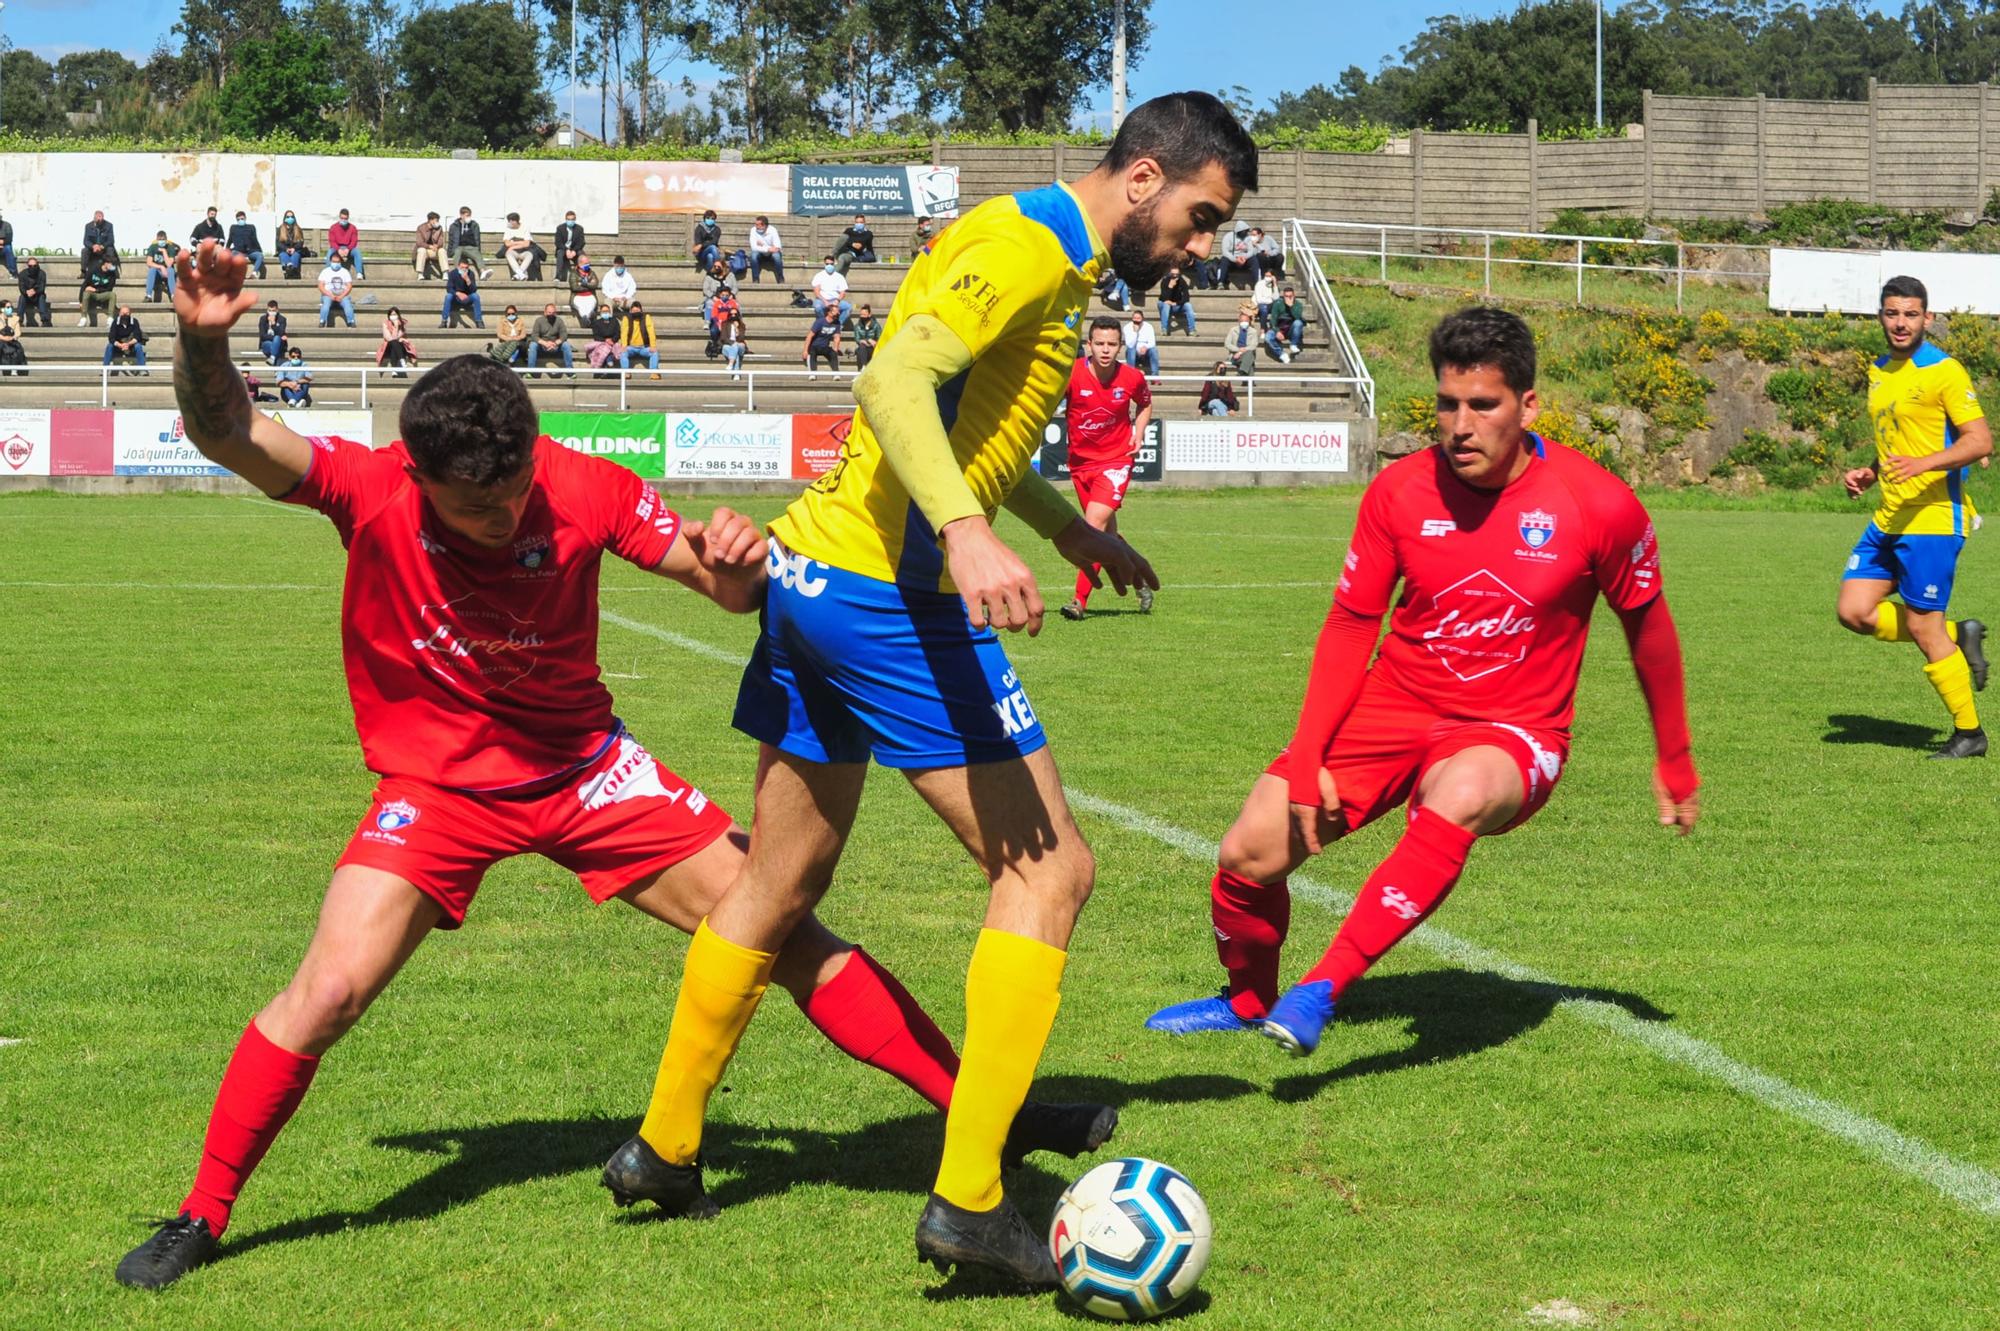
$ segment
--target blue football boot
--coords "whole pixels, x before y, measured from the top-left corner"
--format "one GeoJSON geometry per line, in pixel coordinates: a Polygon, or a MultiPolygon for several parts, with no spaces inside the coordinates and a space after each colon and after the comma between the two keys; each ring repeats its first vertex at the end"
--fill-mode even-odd
{"type": "Polygon", "coordinates": [[[1215,996],[1186,1001],[1165,1007],[1151,1015],[1145,1023],[1147,1029],[1174,1034],[1251,1031],[1257,1029],[1259,1023],[1238,1016],[1228,1001],[1226,987],[1215,996]]]}
{"type": "Polygon", "coordinates": [[[1261,1025],[1261,1033],[1276,1041],[1294,1056],[1305,1057],[1316,1049],[1325,1027],[1333,1018],[1335,1007],[1331,981],[1321,980],[1296,985],[1281,997],[1261,1025]]]}

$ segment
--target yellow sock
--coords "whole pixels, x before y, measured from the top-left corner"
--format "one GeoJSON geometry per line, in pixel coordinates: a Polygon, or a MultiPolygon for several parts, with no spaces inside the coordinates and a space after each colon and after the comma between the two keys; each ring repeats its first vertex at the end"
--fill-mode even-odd
{"type": "Polygon", "coordinates": [[[698,1155],[707,1104],[769,983],[776,954],[741,947],[712,932],[705,918],[695,933],[684,963],[684,974],[651,1101],[640,1129],[640,1137],[671,1164],[691,1164],[698,1155]]]}
{"type": "Polygon", "coordinates": [[[1911,641],[1901,614],[1901,608],[1896,602],[1884,601],[1876,607],[1876,623],[1873,635],[1876,639],[1886,642],[1904,642],[1911,641]]]}
{"type": "Polygon", "coordinates": [[[1979,727],[1969,666],[1963,652],[1955,652],[1941,661],[1926,663],[1924,670],[1952,717],[1954,726],[1962,731],[1979,727]]]}
{"type": "MultiPolygon", "coordinates": [[[[1887,642],[1905,642],[1914,641],[1908,630],[1903,615],[1903,607],[1896,602],[1884,601],[1879,604],[1876,611],[1877,621],[1873,635],[1876,639],[1887,642]]],[[[1959,627],[1957,622],[1946,620],[1946,630],[1952,641],[1959,641],[1959,627]]]]}
{"type": "Polygon", "coordinates": [[[1009,1129],[1025,1098],[1060,1004],[1060,984],[1067,953],[1021,935],[985,928],[979,936],[966,977],[966,1027],[959,1072],[948,1111],[943,1154],[934,1191],[952,1204],[973,1211],[991,1210],[1001,1202],[1000,1157],[1009,1129]]]}

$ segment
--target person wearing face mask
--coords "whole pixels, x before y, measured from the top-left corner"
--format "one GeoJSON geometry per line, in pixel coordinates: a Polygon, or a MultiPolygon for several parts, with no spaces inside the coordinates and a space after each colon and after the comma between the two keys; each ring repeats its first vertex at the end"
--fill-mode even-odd
{"type": "Polygon", "coordinates": [[[287,280],[301,280],[303,259],[311,256],[304,229],[299,225],[295,213],[287,209],[275,237],[276,249],[282,273],[287,280]]]}
{"type": "Polygon", "coordinates": [[[587,254],[581,254],[571,272],[568,285],[570,290],[570,303],[580,324],[587,327],[596,310],[601,279],[591,262],[587,254]]]}
{"type": "Polygon", "coordinates": [[[812,308],[816,316],[825,313],[829,306],[837,307],[838,322],[844,324],[852,311],[852,305],[846,298],[849,283],[838,270],[834,256],[829,255],[824,259],[822,269],[814,275],[811,285],[813,292],[812,308]]]}
{"type": "Polygon", "coordinates": [[[556,228],[554,240],[556,263],[555,280],[560,283],[566,282],[569,269],[585,250],[586,236],[584,229],[578,224],[574,210],[566,212],[564,222],[556,228]]]}
{"type": "Polygon", "coordinates": [[[621,338],[624,347],[622,365],[627,369],[633,368],[635,360],[644,360],[653,380],[658,378],[659,356],[652,322],[639,301],[635,300],[626,309],[621,338]]]}
{"type": "Polygon", "coordinates": [[[627,267],[624,256],[620,255],[614,257],[612,270],[604,275],[601,281],[599,294],[603,302],[607,303],[614,314],[623,315],[637,295],[636,278],[627,267]]]}
{"type": "Polygon", "coordinates": [[[27,357],[20,335],[20,329],[13,301],[0,302],[0,368],[0,375],[26,374],[27,357]]]}
{"type": "Polygon", "coordinates": [[[301,348],[294,346],[290,350],[287,358],[279,365],[275,378],[281,402],[289,406],[310,407],[312,375],[306,364],[301,348]]]}
{"type": "Polygon", "coordinates": [[[191,247],[198,247],[203,239],[212,239],[222,243],[225,237],[225,231],[218,218],[218,209],[211,205],[206,211],[204,218],[197,222],[191,231],[190,240],[191,247]]]}
{"type": "Polygon", "coordinates": [[[713,209],[708,209],[694,228],[691,249],[696,270],[706,273],[721,255],[722,232],[713,209]]]}
{"type": "Polygon", "coordinates": [[[1254,374],[1257,348],[1263,334],[1256,326],[1254,305],[1244,304],[1239,306],[1237,321],[1229,327],[1222,340],[1226,358],[1232,372],[1245,375],[1254,374]]]}
{"type": "Polygon", "coordinates": [[[20,312],[23,326],[34,327],[38,317],[41,327],[50,327],[50,308],[46,293],[46,273],[35,256],[29,255],[22,263],[17,279],[20,296],[20,312]]]}
{"type": "Polygon", "coordinates": [[[149,302],[157,302],[163,293],[166,300],[171,302],[176,285],[175,265],[182,248],[170,240],[165,230],[159,230],[153,243],[145,249],[146,268],[145,299],[149,302]]]}
{"type": "Polygon", "coordinates": [[[516,306],[509,304],[496,328],[496,339],[487,346],[487,354],[502,365],[525,364],[525,349],[528,341],[529,327],[520,315],[516,306]]]}
{"type": "Polygon", "coordinates": [[[434,274],[440,278],[445,276],[444,249],[447,237],[437,212],[431,211],[416,229],[413,253],[413,269],[419,281],[427,280],[434,274]]]}
{"type": "Polygon", "coordinates": [[[227,248],[232,252],[243,255],[248,259],[257,278],[261,281],[265,276],[265,261],[261,242],[255,226],[247,220],[247,214],[242,210],[237,210],[227,236],[227,248]]]}

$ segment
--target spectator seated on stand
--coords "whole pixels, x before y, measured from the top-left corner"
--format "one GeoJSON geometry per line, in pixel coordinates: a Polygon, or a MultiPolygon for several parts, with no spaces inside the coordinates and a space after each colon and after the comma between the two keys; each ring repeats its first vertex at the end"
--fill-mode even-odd
{"type": "Polygon", "coordinates": [[[288,358],[279,365],[275,377],[281,402],[288,406],[308,408],[312,405],[311,391],[312,375],[305,361],[302,349],[295,346],[289,349],[288,358]]]}
{"type": "Polygon", "coordinates": [[[1288,285],[1283,287],[1280,296],[1269,308],[1266,345],[1281,362],[1288,364],[1302,349],[1302,341],[1305,324],[1305,306],[1298,296],[1295,287],[1288,285]]]}
{"type": "Polygon", "coordinates": [[[338,309],[350,329],[355,326],[355,313],[352,293],[354,278],[341,261],[341,255],[337,251],[328,253],[325,265],[319,274],[317,286],[320,293],[319,327],[331,327],[332,314],[338,309]]]}
{"type": "Polygon", "coordinates": [[[808,378],[816,380],[819,360],[824,359],[830,371],[838,373],[841,347],[841,319],[830,307],[816,311],[802,346],[801,359],[809,371],[808,378]]]}
{"type": "Polygon", "coordinates": [[[1131,295],[1129,286],[1112,268],[1106,267],[1095,289],[1098,296],[1109,306],[1122,311],[1127,308],[1131,295]]]}
{"type": "Polygon", "coordinates": [[[511,279],[520,282],[539,279],[537,255],[540,251],[531,234],[522,224],[520,214],[511,212],[507,216],[507,224],[502,235],[502,245],[496,256],[504,259],[510,271],[511,279]]]}
{"type": "Polygon", "coordinates": [[[694,227],[691,250],[696,271],[707,273],[722,254],[722,232],[714,212],[711,208],[694,227]]]}
{"type": "Polygon", "coordinates": [[[182,248],[169,239],[166,230],[158,231],[152,244],[145,249],[146,269],[145,298],[148,303],[157,303],[162,299],[171,303],[177,284],[177,274],[174,266],[182,248]]]}
{"type": "Polygon", "coordinates": [[[329,255],[337,253],[343,265],[350,269],[354,278],[358,280],[365,278],[365,265],[360,245],[360,233],[351,221],[349,211],[344,208],[339,211],[337,223],[327,229],[329,255]]]}
{"type": "Polygon", "coordinates": [[[744,325],[740,313],[731,317],[723,327],[719,341],[719,351],[729,367],[732,379],[739,378],[742,371],[742,362],[747,353],[747,343],[744,333],[744,325]]]}
{"type": "Polygon", "coordinates": [[[1199,410],[1205,416],[1227,416],[1237,414],[1238,401],[1234,386],[1230,380],[1230,367],[1226,359],[1215,363],[1210,376],[1202,385],[1199,398],[1199,410]]]}
{"type": "Polygon", "coordinates": [[[1149,378],[1157,378],[1160,372],[1160,363],[1155,330],[1145,318],[1142,309],[1134,309],[1121,330],[1127,363],[1140,370],[1149,378]]]}
{"type": "Polygon", "coordinates": [[[549,302],[531,327],[527,349],[528,367],[537,369],[544,359],[559,359],[565,371],[573,369],[573,351],[569,341],[566,325],[554,302],[549,302]]]}
{"type": "Polygon", "coordinates": [[[225,231],[218,218],[218,209],[211,205],[206,211],[204,218],[198,221],[193,228],[190,235],[190,248],[196,248],[205,239],[213,240],[220,244],[224,241],[225,231]]]}
{"type": "Polygon", "coordinates": [[[753,283],[761,283],[761,272],[767,267],[773,271],[777,282],[784,282],[784,269],[781,239],[777,228],[770,224],[768,217],[760,216],[754,222],[749,235],[748,255],[750,276],[753,283]]]}
{"type": "Polygon", "coordinates": [[[437,211],[427,213],[425,221],[416,227],[412,261],[414,274],[421,283],[434,277],[441,279],[446,276],[445,250],[447,235],[437,211]]]}
{"type": "Polygon", "coordinates": [[[1251,270],[1258,279],[1270,273],[1280,280],[1284,278],[1284,262],[1282,248],[1276,238],[1268,235],[1261,228],[1252,226],[1249,231],[1251,270]]]}
{"type": "Polygon", "coordinates": [[[468,206],[462,206],[458,211],[458,217],[449,227],[447,233],[448,258],[454,266],[461,260],[469,260],[481,280],[489,278],[491,269],[484,266],[482,249],[481,229],[468,206]]]}
{"type": "Polygon", "coordinates": [[[397,378],[407,377],[407,367],[416,367],[420,364],[417,352],[410,338],[407,322],[397,307],[392,306],[384,317],[381,332],[382,339],[374,359],[377,366],[395,368],[397,378]]]}
{"type": "Polygon", "coordinates": [[[1236,289],[1248,289],[1254,285],[1256,274],[1251,262],[1253,250],[1248,225],[1238,220],[1234,231],[1216,240],[1216,253],[1221,262],[1220,275],[1216,285],[1236,289]]]}
{"type": "Polygon", "coordinates": [[[1171,334],[1174,319],[1179,318],[1182,322],[1187,336],[1191,338],[1196,334],[1196,318],[1191,301],[1191,291],[1188,279],[1179,266],[1171,267],[1161,285],[1159,296],[1159,336],[1162,340],[1171,334]]]}
{"type": "Polygon", "coordinates": [[[21,325],[17,319],[14,301],[0,302],[0,376],[26,375],[28,360],[21,336],[21,325]]]}
{"type": "Polygon", "coordinates": [[[257,344],[268,365],[276,365],[286,357],[288,345],[288,319],[280,310],[279,302],[274,299],[267,302],[266,311],[258,317],[257,344]]]}
{"type": "Polygon", "coordinates": [[[86,275],[79,293],[80,315],[78,326],[98,327],[99,315],[110,315],[117,306],[116,288],[118,269],[110,260],[102,260],[94,271],[86,275]]]}
{"type": "Polygon", "coordinates": [[[486,348],[487,355],[503,365],[512,366],[527,363],[525,350],[529,339],[529,326],[521,317],[516,306],[510,302],[497,326],[496,337],[486,348]]]}
{"type": "Polygon", "coordinates": [[[50,306],[47,296],[47,273],[40,265],[36,256],[28,255],[22,263],[17,278],[20,297],[19,307],[23,327],[34,327],[38,316],[42,328],[50,327],[50,306]]]}
{"type": "Polygon", "coordinates": [[[576,264],[571,271],[569,280],[570,302],[580,326],[587,327],[597,308],[600,279],[587,254],[580,255],[576,264]]]}
{"type": "Polygon", "coordinates": [[[658,379],[659,357],[653,325],[642,304],[635,299],[626,309],[620,337],[624,347],[622,365],[628,369],[633,368],[635,361],[643,360],[653,379],[658,379]]]}
{"type": "Polygon", "coordinates": [[[620,340],[623,332],[622,319],[606,305],[599,305],[589,323],[590,340],[586,347],[586,357],[593,369],[600,372],[595,377],[604,378],[615,377],[602,371],[622,365],[625,348],[620,340]]]}
{"type": "Polygon", "coordinates": [[[838,270],[844,277],[854,263],[877,263],[872,229],[868,226],[864,215],[857,214],[853,224],[845,229],[835,257],[838,270]]]}
{"type": "Polygon", "coordinates": [[[475,327],[484,327],[482,301],[478,279],[471,259],[461,255],[447,279],[445,295],[441,310],[440,327],[460,326],[468,316],[475,327]]]}
{"type": "Polygon", "coordinates": [[[1254,375],[1257,350],[1262,335],[1255,325],[1255,308],[1247,303],[1239,307],[1237,322],[1228,327],[1223,339],[1225,357],[1232,372],[1241,375],[1254,375]]]}
{"type": "Polygon", "coordinates": [[[574,210],[566,212],[564,222],[555,229],[554,250],[556,267],[555,281],[566,284],[569,270],[586,249],[586,235],[584,230],[577,222],[574,210]]]}
{"type": "Polygon", "coordinates": [[[837,307],[839,323],[844,324],[852,311],[852,304],[846,298],[848,283],[845,277],[838,271],[834,257],[829,254],[823,261],[822,270],[814,275],[811,285],[813,293],[812,307],[816,316],[831,307],[837,307]]]}
{"type": "Polygon", "coordinates": [[[127,363],[139,367],[133,373],[142,372],[147,362],[145,344],[147,339],[129,305],[120,305],[114,318],[110,321],[102,364],[108,366],[118,363],[127,363]]]}
{"type": "Polygon", "coordinates": [[[854,339],[855,368],[857,372],[866,368],[871,361],[880,339],[882,330],[881,320],[873,315],[871,304],[863,303],[857,307],[857,314],[850,330],[854,339]]]}
{"type": "Polygon", "coordinates": [[[275,236],[276,251],[284,279],[295,281],[301,279],[303,260],[314,256],[307,243],[306,233],[298,224],[295,213],[287,210],[275,236]]]}
{"type": "Polygon", "coordinates": [[[599,291],[600,299],[609,305],[614,313],[622,315],[635,299],[637,293],[636,278],[627,266],[623,255],[614,256],[612,271],[603,275],[599,291]]]}
{"type": "Polygon", "coordinates": [[[246,257],[257,279],[261,281],[266,275],[264,251],[255,225],[247,221],[246,214],[240,209],[236,214],[227,236],[227,248],[232,252],[246,257]]]}

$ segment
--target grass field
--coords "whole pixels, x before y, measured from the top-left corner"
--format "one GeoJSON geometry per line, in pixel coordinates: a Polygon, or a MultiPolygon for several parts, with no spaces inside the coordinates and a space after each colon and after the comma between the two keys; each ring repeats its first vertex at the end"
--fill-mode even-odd
{"type": "MultiPolygon", "coordinates": [[[[1602,622],[1584,671],[1573,762],[1552,805],[1526,829],[1482,847],[1439,917],[1356,987],[1315,1059],[1294,1063],[1253,1037],[1170,1041],[1140,1029],[1151,1009],[1216,985],[1203,855],[1290,727],[1355,493],[1139,494],[1126,518],[1167,579],[1155,616],[1110,612],[1011,644],[1101,861],[1037,1093],[1115,1100],[1125,1115],[1114,1147],[1182,1167],[1209,1200],[1218,1240],[1194,1326],[1257,1327],[1990,1328],[2000,1270],[1999,896],[1982,842],[2000,765],[1924,762],[1944,718],[1911,650],[1851,639],[1832,622],[1833,581],[1860,522],[1856,515],[1661,506],[1667,583],[1684,636],[1707,812],[1695,837],[1675,841],[1652,823],[1649,732],[1615,623],[1602,622]]],[[[0,1158],[0,1326],[11,1328],[1060,1327],[1070,1315],[1053,1297],[939,1300],[910,1243],[942,1131],[905,1089],[840,1057],[774,992],[716,1101],[710,1141],[723,1217],[708,1225],[650,1222],[614,1210],[595,1172],[637,1122],[666,1030],[684,940],[621,906],[591,907],[562,870],[532,859],[493,872],[463,932],[435,937],[341,1047],[238,1206],[222,1260],[158,1297],[117,1288],[112,1266],[186,1190],[217,1077],[246,1018],[283,983],[304,947],[331,861],[368,799],[338,667],[340,550],[328,523],[238,497],[72,498],[1,497],[0,1039],[0,1158]]],[[[607,564],[602,662],[637,735],[743,815],[754,753],[727,720],[754,626],[621,565],[607,564]]],[[[984,884],[897,778],[878,772],[826,916],[886,960],[954,1034],[984,884]]],[[[1288,975],[1315,956],[1395,829],[1382,824],[1329,851],[1301,884],[1288,975]]],[[[1956,605],[2000,619],[2000,567],[1985,540],[1968,550],[1956,605]]],[[[1037,1218],[1081,1165],[1041,1160],[1015,1186],[1037,1218]]],[[[1052,600],[1068,580],[1038,546],[1052,600]]]]}

